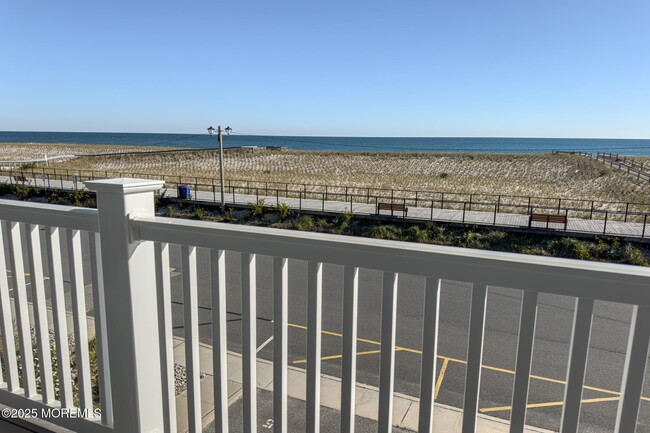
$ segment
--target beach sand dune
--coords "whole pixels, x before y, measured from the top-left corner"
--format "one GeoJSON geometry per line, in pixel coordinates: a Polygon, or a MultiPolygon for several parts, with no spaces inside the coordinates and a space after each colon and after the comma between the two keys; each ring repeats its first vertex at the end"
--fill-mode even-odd
{"type": "Polygon", "coordinates": [[[43,143],[0,143],[0,161],[20,161],[45,158],[65,155],[83,155],[105,153],[140,152],[154,150],[154,148],[139,146],[94,145],[55,144],[43,143]]]}
{"type": "MultiPolygon", "coordinates": [[[[639,180],[618,170],[609,168],[601,162],[579,155],[521,154],[458,154],[335,152],[312,152],[285,150],[225,150],[226,179],[232,180],[332,185],[336,190],[344,187],[371,188],[385,188],[482,194],[528,195],[609,201],[650,202],[650,189],[647,181],[639,180]]],[[[188,177],[218,177],[218,159],[216,151],[198,151],[135,155],[85,156],[63,162],[51,163],[50,167],[91,170],[108,172],[111,177],[115,172],[138,174],[161,174],[188,177]]],[[[150,151],[155,148],[108,146],[40,145],[37,151],[26,145],[6,145],[0,145],[0,159],[35,157],[39,151],[47,151],[48,155],[72,153],[78,154],[150,151]]]]}

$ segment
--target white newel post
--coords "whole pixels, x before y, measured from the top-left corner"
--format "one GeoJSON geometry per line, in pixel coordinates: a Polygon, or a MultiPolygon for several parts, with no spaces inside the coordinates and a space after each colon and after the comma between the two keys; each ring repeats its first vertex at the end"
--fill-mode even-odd
{"type": "Polygon", "coordinates": [[[163,431],[163,410],[155,271],[154,246],[152,242],[132,241],[129,219],[139,216],[154,216],[153,192],[164,186],[162,181],[121,178],[85,182],[86,188],[97,193],[97,201],[105,297],[105,305],[108,353],[110,365],[114,415],[115,432],[150,433],[163,431]]]}

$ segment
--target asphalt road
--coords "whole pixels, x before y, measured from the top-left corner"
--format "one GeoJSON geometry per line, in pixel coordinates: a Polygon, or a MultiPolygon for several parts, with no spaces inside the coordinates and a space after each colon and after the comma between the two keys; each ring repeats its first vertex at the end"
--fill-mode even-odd
{"type": "MultiPolygon", "coordinates": [[[[620,388],[631,314],[631,306],[611,303],[596,303],[585,384],[594,388],[585,390],[581,415],[581,431],[592,432],[613,431],[618,401],[615,394],[620,388]]],[[[527,424],[555,430],[559,428],[574,306],[574,299],[560,296],[541,295],[539,299],[538,321],[534,349],[533,374],[539,377],[531,381],[529,404],[541,405],[528,410],[527,424]]],[[[483,412],[505,419],[509,419],[516,352],[521,295],[519,291],[500,288],[489,288],[479,409],[483,412]]],[[[441,383],[437,401],[462,408],[468,333],[470,301],[470,284],[444,280],[441,295],[438,372],[437,376],[441,383]],[[444,364],[446,369],[441,380],[439,375],[444,364]]],[[[403,274],[399,277],[397,343],[401,349],[396,352],[395,391],[415,396],[419,395],[420,358],[424,289],[424,279],[403,274]]],[[[322,373],[340,376],[341,337],[336,335],[342,331],[342,267],[325,264],[323,272],[323,325],[322,356],[335,358],[322,360],[322,373]]],[[[306,275],[307,263],[302,261],[289,261],[289,363],[304,368],[307,316],[306,275]]],[[[379,343],[380,338],[381,272],[361,269],[359,281],[359,310],[358,337],[379,343]]],[[[258,256],[257,273],[258,346],[263,346],[257,356],[272,360],[273,349],[272,338],[272,263],[270,257],[258,256]]],[[[228,346],[232,350],[240,352],[240,319],[241,307],[239,254],[228,253],[226,258],[228,326],[228,346]]],[[[211,343],[211,320],[208,259],[205,251],[198,252],[200,338],[202,342],[211,343]]],[[[378,344],[359,341],[358,352],[372,352],[358,356],[357,381],[378,386],[379,363],[378,344]]],[[[182,297],[180,272],[179,249],[172,248],[172,296],[175,334],[182,335],[182,297]]],[[[638,432],[650,431],[650,401],[642,401],[638,432]]],[[[646,374],[646,390],[650,379],[646,374]]]]}
{"type": "MultiPolygon", "coordinates": [[[[596,303],[585,384],[591,387],[583,395],[580,430],[587,432],[613,431],[618,401],[615,394],[620,388],[632,307],[613,303],[596,303]]],[[[559,427],[575,300],[566,297],[542,295],[539,299],[539,307],[532,373],[537,376],[531,381],[529,403],[537,406],[528,409],[527,424],[555,430],[559,427]]],[[[509,419],[516,352],[521,294],[516,290],[489,288],[479,408],[482,412],[505,419],[509,419]]],[[[441,295],[438,372],[436,376],[440,386],[436,401],[462,408],[470,300],[469,284],[444,280],[441,295]]],[[[420,358],[424,288],[424,279],[400,274],[399,281],[395,391],[415,396],[419,395],[420,358]]],[[[361,269],[359,281],[359,310],[358,337],[367,340],[358,344],[357,381],[378,386],[381,295],[381,272],[361,269]]],[[[323,321],[322,356],[333,358],[322,360],[322,373],[340,375],[343,270],[340,266],[325,265],[323,273],[323,321]]],[[[304,368],[307,317],[306,261],[289,261],[289,363],[304,368]]],[[[258,256],[257,273],[258,346],[262,346],[258,354],[262,358],[273,359],[272,321],[271,257],[258,256]]],[[[231,350],[241,352],[240,338],[241,324],[240,264],[238,254],[228,253],[226,257],[228,326],[228,345],[231,350]]],[[[207,252],[199,249],[198,256],[200,340],[211,344],[211,296],[208,282],[209,268],[207,252]]],[[[183,336],[183,313],[180,266],[180,248],[173,246],[171,255],[174,334],[183,336]]],[[[650,432],[650,401],[642,400],[637,432],[650,432]]],[[[90,284],[87,240],[82,241],[84,254],[85,283],[90,284]]],[[[86,286],[88,311],[93,310],[90,287],[86,286]]],[[[64,246],[64,280],[69,281],[64,246]]],[[[649,390],[650,375],[646,374],[645,389],[649,390]]]]}

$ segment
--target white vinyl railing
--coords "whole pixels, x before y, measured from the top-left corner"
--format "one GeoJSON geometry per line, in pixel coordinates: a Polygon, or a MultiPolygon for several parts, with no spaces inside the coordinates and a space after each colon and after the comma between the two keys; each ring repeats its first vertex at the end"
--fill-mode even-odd
{"type": "Polygon", "coordinates": [[[378,431],[388,433],[392,428],[397,293],[401,274],[425,277],[425,290],[418,432],[432,432],[439,320],[441,279],[472,282],[469,334],[462,425],[463,433],[476,431],[487,298],[491,285],[523,290],[512,404],[510,432],[524,432],[539,293],[557,294],[576,298],[561,424],[561,432],[577,432],[595,300],[634,305],[616,422],[616,432],[635,431],[650,338],[650,270],[645,268],[495,252],[155,217],[152,194],[163,182],[123,179],[86,182],[97,195],[98,211],[40,204],[0,201],[0,215],[4,228],[0,266],[6,270],[4,250],[8,251],[13,298],[8,291],[7,272],[0,272],[0,300],[4,371],[0,388],[0,403],[13,407],[92,407],[88,394],[89,374],[87,352],[77,350],[77,400],[72,397],[63,293],[60,231],[64,232],[72,295],[73,334],[77,343],[86,341],[80,232],[88,232],[99,368],[101,418],[50,420],[79,432],[176,432],[172,338],[170,245],[180,245],[189,431],[201,432],[201,410],[198,320],[197,248],[208,250],[212,316],[215,431],[228,432],[225,251],[241,255],[243,432],[257,432],[256,348],[256,257],[261,255],[273,257],[273,380],[274,432],[287,432],[287,367],[288,267],[291,260],[307,260],[307,348],[306,431],[317,433],[320,428],[320,383],[323,263],[344,266],[341,407],[341,432],[354,432],[359,268],[383,271],[381,322],[378,431]],[[59,395],[53,395],[51,367],[44,335],[48,329],[41,262],[47,262],[57,348],[59,395]],[[30,351],[30,323],[21,247],[26,244],[40,367],[41,387],[38,391],[30,351]],[[13,331],[18,330],[22,375],[18,371],[13,331]],[[39,244],[38,226],[45,227],[46,249],[39,244]],[[12,317],[11,302],[15,303],[16,315],[12,317]]]}
{"type": "Polygon", "coordinates": [[[2,361],[4,372],[0,386],[0,404],[31,411],[26,416],[50,414],[64,427],[79,431],[107,432],[113,421],[109,363],[106,348],[106,319],[103,308],[104,296],[100,257],[94,248],[99,244],[97,211],[42,204],[0,201],[0,218],[3,222],[0,234],[0,332],[2,339],[2,361]],[[98,372],[100,395],[99,412],[95,412],[92,400],[86,296],[84,288],[84,273],[81,242],[82,232],[90,241],[90,268],[92,283],[93,314],[96,332],[98,372]],[[71,310],[66,310],[66,291],[64,287],[64,263],[70,280],[71,310]],[[74,340],[76,377],[74,385],[70,355],[69,338],[74,340]],[[48,319],[48,302],[45,287],[47,281],[52,319],[48,319]],[[49,327],[54,331],[54,347],[50,346],[49,327]],[[31,328],[35,333],[36,347],[32,347],[31,328]],[[66,410],[75,415],[61,416],[61,410],[66,410]],[[73,327],[68,330],[68,316],[71,316],[73,327]],[[48,273],[47,278],[43,275],[46,268],[48,273]],[[56,354],[56,363],[51,359],[56,354]],[[39,366],[35,370],[35,359],[39,366]]]}

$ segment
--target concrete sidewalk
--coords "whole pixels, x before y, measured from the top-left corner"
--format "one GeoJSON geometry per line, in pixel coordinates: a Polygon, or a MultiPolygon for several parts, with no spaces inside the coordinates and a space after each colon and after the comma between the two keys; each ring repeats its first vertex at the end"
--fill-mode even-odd
{"type": "MultiPolygon", "coordinates": [[[[205,344],[200,344],[199,352],[201,369],[206,375],[201,381],[201,410],[204,428],[209,427],[214,418],[212,347],[205,344]]],[[[417,431],[419,408],[419,399],[416,397],[395,393],[393,403],[393,426],[406,430],[417,431]]],[[[356,384],[356,416],[377,422],[379,394],[378,388],[362,384],[356,384]]],[[[434,411],[434,430],[440,433],[460,433],[462,426],[462,409],[436,403],[434,411]]],[[[242,394],[242,363],[240,354],[228,352],[228,386],[229,404],[232,405],[238,401],[242,394]]],[[[321,375],[321,403],[322,407],[340,411],[341,379],[336,377],[321,375]]],[[[288,397],[302,401],[306,400],[306,371],[289,365],[288,370],[288,397]]],[[[257,358],[257,389],[273,392],[273,362],[257,358]]],[[[499,418],[478,414],[477,431],[489,433],[504,433],[509,431],[509,423],[499,418]]],[[[187,432],[187,390],[176,398],[177,410],[177,424],[179,432],[187,432]]],[[[174,361],[184,366],[184,339],[174,336],[174,361]]],[[[524,431],[532,433],[545,433],[550,431],[528,426],[524,431]]],[[[289,416],[296,416],[295,412],[289,416]]]]}

